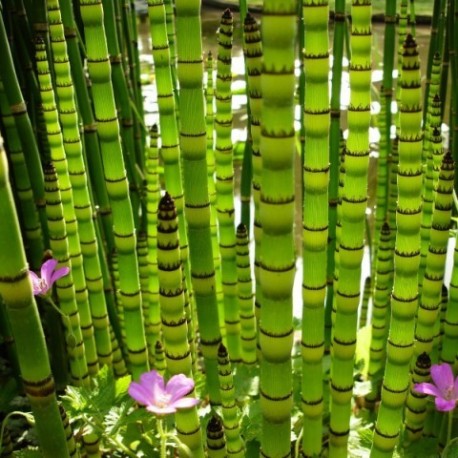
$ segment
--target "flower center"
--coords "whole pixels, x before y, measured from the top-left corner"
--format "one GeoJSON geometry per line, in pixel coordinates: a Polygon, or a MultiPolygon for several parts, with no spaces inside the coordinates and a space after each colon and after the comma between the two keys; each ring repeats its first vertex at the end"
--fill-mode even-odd
{"type": "Polygon", "coordinates": [[[159,395],[155,403],[157,407],[162,408],[163,408],[169,405],[172,396],[171,394],[163,393],[159,395]]]}

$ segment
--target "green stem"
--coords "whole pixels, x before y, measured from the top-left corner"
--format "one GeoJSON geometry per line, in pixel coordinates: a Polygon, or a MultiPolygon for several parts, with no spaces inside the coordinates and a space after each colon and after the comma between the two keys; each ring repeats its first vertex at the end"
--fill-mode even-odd
{"type": "Polygon", "coordinates": [[[157,422],[157,427],[161,442],[160,455],[161,458],[166,458],[166,454],[167,436],[165,432],[163,427],[163,423],[162,419],[158,419],[157,422]]]}
{"type": "Polygon", "coordinates": [[[448,412],[448,417],[447,434],[447,438],[446,445],[448,445],[450,443],[452,434],[453,420],[453,415],[454,409],[453,409],[448,412]]]}

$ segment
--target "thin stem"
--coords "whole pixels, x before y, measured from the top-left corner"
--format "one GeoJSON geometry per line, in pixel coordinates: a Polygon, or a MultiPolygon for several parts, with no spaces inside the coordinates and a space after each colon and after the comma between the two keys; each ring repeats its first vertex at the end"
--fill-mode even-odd
{"type": "Polygon", "coordinates": [[[167,436],[164,430],[163,425],[163,420],[158,418],[157,423],[157,427],[161,442],[160,455],[161,458],[166,458],[166,454],[167,436]]]}
{"type": "Polygon", "coordinates": [[[448,412],[448,419],[447,432],[447,436],[446,445],[450,444],[452,432],[453,420],[453,415],[454,409],[453,409],[448,412]]]}

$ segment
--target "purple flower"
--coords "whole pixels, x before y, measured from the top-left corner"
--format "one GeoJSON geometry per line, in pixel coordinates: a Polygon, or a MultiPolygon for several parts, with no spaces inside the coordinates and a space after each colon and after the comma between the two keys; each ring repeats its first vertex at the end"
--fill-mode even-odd
{"type": "Polygon", "coordinates": [[[58,261],[54,259],[49,259],[42,264],[41,271],[41,278],[37,276],[33,271],[29,271],[29,275],[32,282],[33,290],[33,295],[46,295],[51,288],[55,281],[68,274],[70,270],[68,267],[63,267],[56,270],[55,269],[58,263],[58,261]]]}
{"type": "Polygon", "coordinates": [[[199,400],[194,398],[184,397],[194,389],[194,381],[183,374],[176,375],[171,378],[166,385],[162,376],[154,370],[140,375],[140,382],[131,382],[128,391],[129,395],[133,398],[140,404],[145,405],[147,410],[158,415],[164,415],[173,413],[180,409],[190,408],[198,404],[199,400]]]}
{"type": "Polygon", "coordinates": [[[431,395],[435,397],[435,403],[437,410],[445,412],[446,411],[454,410],[457,400],[458,402],[458,376],[455,380],[450,364],[442,364],[440,365],[432,365],[431,370],[431,376],[434,383],[424,383],[416,384],[414,388],[417,392],[431,395]]]}

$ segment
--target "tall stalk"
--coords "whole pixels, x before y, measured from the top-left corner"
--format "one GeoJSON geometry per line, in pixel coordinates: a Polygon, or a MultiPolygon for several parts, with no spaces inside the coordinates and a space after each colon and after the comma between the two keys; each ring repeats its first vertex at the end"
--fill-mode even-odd
{"type": "Polygon", "coordinates": [[[148,368],[146,345],[141,306],[141,296],[136,249],[136,241],[131,203],[128,194],[128,189],[121,146],[119,140],[119,126],[115,107],[113,89],[111,82],[111,69],[103,23],[103,12],[101,0],[81,0],[80,5],[81,16],[83,21],[88,61],[88,72],[93,84],[92,91],[96,119],[98,123],[98,131],[103,161],[106,184],[113,213],[113,230],[115,243],[119,259],[119,266],[120,294],[122,301],[130,366],[134,379],[138,378],[142,372],[146,372],[148,368]]]}
{"type": "Polygon", "coordinates": [[[69,176],[72,187],[82,255],[86,282],[88,290],[99,364],[111,365],[112,352],[107,309],[103,287],[102,276],[93,217],[93,208],[91,203],[83,154],[83,146],[79,132],[78,116],[69,60],[58,0],[47,0],[51,45],[56,86],[57,103],[59,112],[59,118],[62,126],[63,144],[68,162],[69,176]]]}
{"type": "MultiPolygon", "coordinates": [[[[69,366],[73,384],[79,386],[84,385],[89,387],[90,381],[80,320],[80,316],[75,295],[75,287],[73,279],[73,273],[70,269],[69,274],[56,281],[56,291],[60,309],[63,315],[62,320],[65,330],[65,336],[69,361],[69,366]]],[[[60,265],[71,267],[67,234],[63,208],[56,169],[50,164],[45,167],[45,190],[50,246],[54,257],[59,261],[60,265]]]]}
{"type": "Polygon", "coordinates": [[[192,285],[195,297],[202,349],[206,370],[206,379],[212,403],[219,403],[218,375],[217,370],[217,351],[221,338],[218,322],[218,314],[215,290],[215,276],[210,225],[210,206],[208,192],[206,154],[206,129],[204,111],[202,50],[200,12],[200,0],[176,0],[176,23],[178,62],[178,75],[180,90],[179,104],[180,108],[180,141],[182,157],[185,205],[185,215],[188,227],[192,285]]]}
{"type": "Polygon", "coordinates": [[[339,181],[341,129],[341,106],[340,99],[342,83],[342,78],[345,32],[345,0],[335,0],[334,20],[333,53],[331,87],[330,112],[329,153],[330,162],[329,181],[329,208],[328,212],[329,224],[328,234],[327,277],[326,307],[325,316],[325,351],[329,352],[331,341],[332,315],[333,303],[335,299],[334,290],[335,261],[336,245],[337,215],[337,209],[339,201],[339,181]]]}
{"type": "Polygon", "coordinates": [[[334,334],[332,339],[333,355],[331,370],[331,387],[330,458],[346,456],[351,408],[351,401],[353,385],[353,368],[356,343],[357,315],[360,293],[361,266],[364,248],[365,214],[367,198],[367,180],[369,148],[371,61],[371,5],[370,0],[352,2],[352,7],[350,79],[350,103],[348,111],[348,121],[349,131],[345,156],[345,180],[342,201],[342,226],[339,251],[339,277],[336,292],[336,310],[334,334]]]}
{"type": "Polygon", "coordinates": [[[53,458],[58,457],[69,458],[65,431],[58,407],[54,382],[49,363],[49,358],[37,308],[32,292],[32,286],[29,278],[27,263],[21,237],[19,222],[8,177],[8,166],[3,148],[0,152],[0,221],[8,221],[8,224],[0,224],[0,238],[1,242],[0,259],[0,294],[6,307],[16,345],[24,390],[30,403],[35,419],[35,425],[42,454],[44,458],[53,458]]]}
{"type": "Polygon", "coordinates": [[[305,83],[304,120],[305,146],[303,168],[303,218],[302,245],[303,267],[302,298],[303,302],[302,327],[302,409],[304,413],[303,424],[302,449],[305,456],[320,455],[322,445],[323,385],[323,371],[322,360],[324,353],[324,310],[327,282],[328,201],[330,111],[328,81],[329,66],[328,39],[328,23],[329,9],[327,0],[317,2],[305,0],[303,4],[304,30],[304,61],[305,83]]]}
{"type": "Polygon", "coordinates": [[[382,400],[376,424],[371,452],[371,458],[390,457],[398,440],[404,406],[409,387],[410,379],[409,375],[410,363],[413,354],[415,315],[418,305],[418,271],[420,259],[420,230],[422,207],[421,193],[422,189],[422,165],[421,160],[422,152],[420,67],[416,42],[409,33],[404,44],[400,98],[400,109],[399,164],[398,173],[398,203],[396,213],[397,233],[395,249],[395,265],[393,289],[391,299],[391,321],[387,347],[387,360],[382,390],[382,400]]]}
{"type": "Polygon", "coordinates": [[[293,341],[292,308],[293,304],[292,293],[295,273],[294,220],[295,200],[294,161],[295,157],[294,102],[295,83],[294,70],[296,35],[296,0],[281,1],[277,0],[265,0],[263,7],[262,31],[263,69],[261,78],[262,98],[261,132],[260,147],[262,159],[260,206],[260,218],[262,226],[262,238],[260,258],[260,278],[262,293],[261,317],[259,330],[262,355],[260,385],[262,425],[261,455],[265,457],[290,456],[290,439],[292,396],[291,353],[293,341]]]}
{"type": "Polygon", "coordinates": [[[216,104],[215,129],[216,135],[215,149],[216,193],[216,211],[218,222],[219,249],[221,257],[221,274],[224,309],[224,319],[228,351],[233,362],[241,362],[239,305],[237,299],[236,243],[234,220],[235,215],[234,206],[234,181],[232,131],[232,94],[231,90],[232,76],[231,70],[232,58],[233,20],[231,11],[227,8],[222,16],[218,33],[217,75],[215,96],[216,104]]]}
{"type": "MultiPolygon", "coordinates": [[[[167,192],[159,201],[157,250],[158,256],[158,272],[160,292],[159,300],[161,311],[162,328],[167,368],[170,375],[176,375],[182,373],[188,376],[192,376],[192,363],[191,354],[187,338],[187,322],[184,308],[185,302],[183,287],[182,266],[180,254],[180,244],[178,238],[178,225],[177,214],[173,200],[167,192]]],[[[177,425],[177,429],[180,440],[190,448],[193,457],[204,457],[201,431],[196,407],[177,412],[175,416],[177,425]]]]}
{"type": "MultiPolygon", "coordinates": [[[[35,43],[37,72],[42,106],[47,138],[49,143],[50,157],[56,169],[63,208],[66,230],[68,238],[72,272],[75,288],[75,294],[79,312],[88,368],[91,375],[97,374],[99,367],[97,352],[88,293],[85,277],[79,230],[73,193],[68,166],[58,114],[45,44],[43,40],[38,37],[35,43]]],[[[108,341],[109,352],[107,357],[111,359],[111,349],[110,341],[108,341]]]]}

